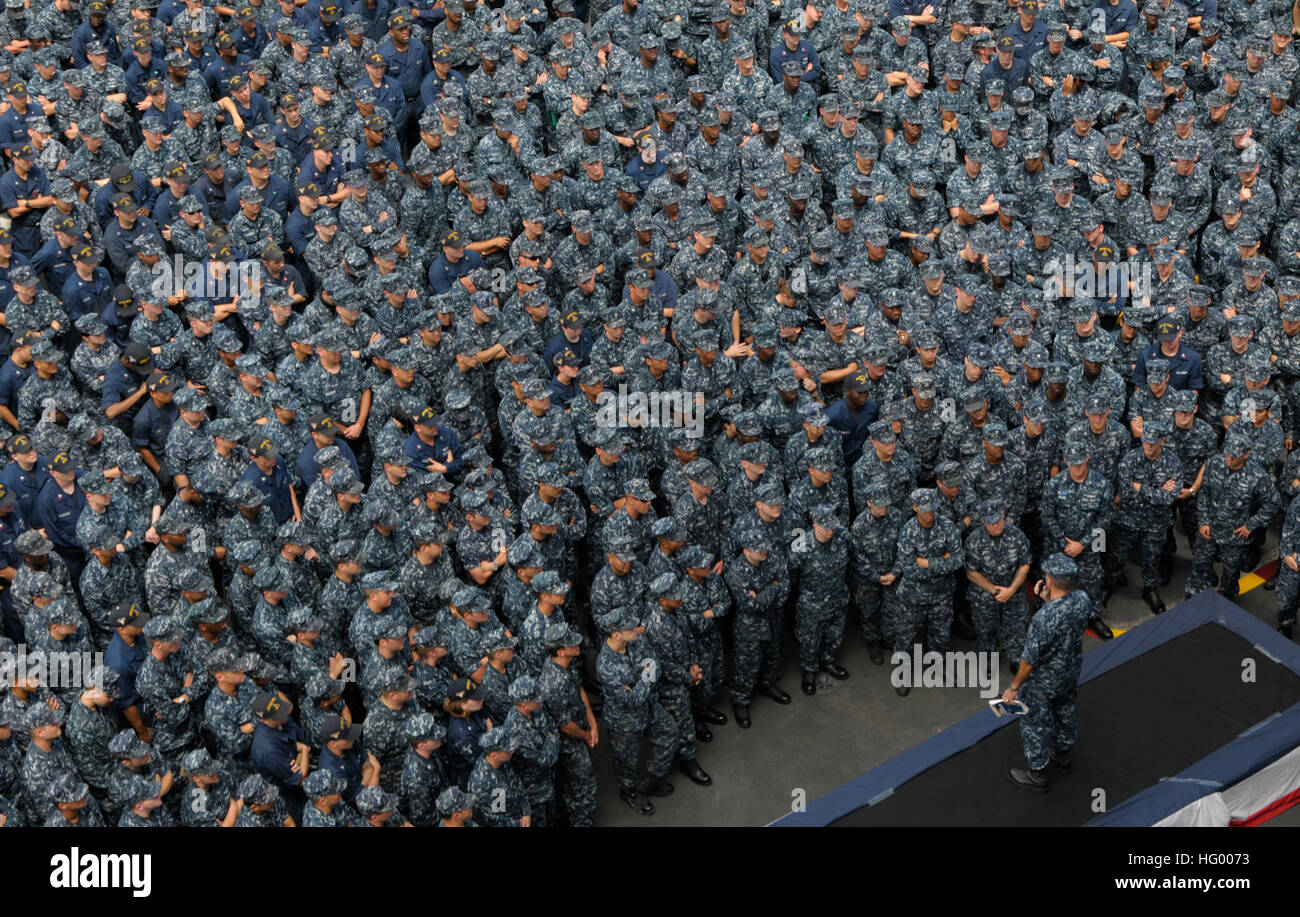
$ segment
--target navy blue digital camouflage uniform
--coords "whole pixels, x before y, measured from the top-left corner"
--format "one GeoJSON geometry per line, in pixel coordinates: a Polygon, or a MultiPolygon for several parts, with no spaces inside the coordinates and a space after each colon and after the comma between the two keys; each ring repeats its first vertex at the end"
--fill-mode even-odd
{"type": "Polygon", "coordinates": [[[652,649],[640,639],[628,644],[624,653],[615,652],[608,644],[602,645],[597,661],[597,674],[603,690],[604,702],[603,714],[614,755],[615,770],[620,789],[630,791],[638,786],[638,761],[642,736],[649,737],[651,751],[647,766],[651,779],[661,779],[669,770],[679,749],[679,731],[673,718],[659,700],[656,685],[659,664],[652,649]]]}
{"type": "Polygon", "coordinates": [[[893,571],[898,578],[897,601],[886,626],[891,635],[895,652],[912,653],[913,645],[923,639],[928,652],[947,652],[953,617],[953,596],[955,589],[955,573],[964,566],[964,553],[960,533],[955,524],[936,514],[928,528],[915,516],[904,524],[900,533],[893,571]],[[929,566],[923,567],[916,562],[924,558],[929,566]]]}
{"type": "Polygon", "coordinates": [[[1029,709],[1019,724],[1025,756],[1031,770],[1043,770],[1049,762],[1049,749],[1067,753],[1077,741],[1076,702],[1079,672],[1082,662],[1082,636],[1087,622],[1092,616],[1092,605],[1085,593],[1075,588],[1066,595],[1046,604],[1036,612],[1030,622],[1022,659],[1034,667],[1019,692],[1019,698],[1029,709]]]}
{"type": "MultiPolygon", "coordinates": [[[[1028,601],[1023,589],[1017,589],[1005,602],[1001,602],[972,582],[967,584],[966,589],[977,634],[977,649],[982,653],[993,653],[998,647],[998,634],[1007,659],[1019,658],[1028,621],[1028,601]]],[[[1018,527],[1008,521],[1000,535],[992,535],[984,525],[973,526],[964,543],[966,567],[981,574],[994,586],[1003,587],[1011,584],[1021,566],[1027,566],[1032,559],[1028,539],[1018,527]]]]}

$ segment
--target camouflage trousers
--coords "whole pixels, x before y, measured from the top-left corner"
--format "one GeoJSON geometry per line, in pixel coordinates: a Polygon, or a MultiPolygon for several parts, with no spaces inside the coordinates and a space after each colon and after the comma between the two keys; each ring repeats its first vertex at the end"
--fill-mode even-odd
{"type": "Polygon", "coordinates": [[[1030,561],[1032,569],[1036,569],[1043,558],[1048,555],[1041,554],[1041,550],[1044,540],[1044,535],[1039,511],[1035,508],[1031,510],[1027,509],[1021,517],[1019,525],[1026,537],[1031,549],[1031,556],[1030,561]]]}
{"type": "Polygon", "coordinates": [[[1102,590],[1105,577],[1101,555],[1091,552],[1084,552],[1074,559],[1078,567],[1077,584],[1087,595],[1092,603],[1094,617],[1101,617],[1104,611],[1104,606],[1102,602],[1102,590]]]}
{"type": "Polygon", "coordinates": [[[1073,685],[1061,693],[1033,690],[1032,675],[1031,680],[1020,693],[1019,698],[1030,710],[1020,720],[1019,724],[1025,757],[1029,767],[1035,770],[1045,769],[1049,762],[1049,748],[1062,752],[1070,750],[1077,740],[1076,704],[1077,686],[1073,685]]]}
{"type": "Polygon", "coordinates": [[[561,735],[559,739],[559,752],[556,764],[556,783],[558,797],[568,815],[569,824],[573,827],[593,827],[596,808],[596,781],[589,747],[584,742],[561,735]]]}
{"type": "Polygon", "coordinates": [[[812,605],[801,602],[796,606],[795,633],[799,649],[800,667],[805,672],[816,672],[823,663],[832,662],[842,642],[845,628],[845,615],[843,606],[829,608],[825,604],[812,605]]]}
{"type": "Polygon", "coordinates": [[[924,603],[900,600],[887,610],[885,618],[886,630],[892,635],[894,651],[911,654],[913,646],[924,636],[927,651],[943,653],[947,651],[953,619],[952,598],[948,597],[941,601],[924,603]]]}
{"type": "Polygon", "coordinates": [[[532,813],[532,825],[536,827],[546,827],[554,822],[556,787],[555,770],[553,766],[542,767],[525,761],[517,756],[512,760],[517,763],[516,772],[527,793],[532,813]]]}
{"type": "Polygon", "coordinates": [[[895,586],[884,586],[877,582],[854,583],[853,595],[857,621],[866,642],[889,642],[889,636],[883,627],[884,619],[888,617],[890,607],[896,603],[895,586]]]}
{"type": "Polygon", "coordinates": [[[982,653],[991,653],[997,650],[999,630],[1002,637],[1003,659],[1017,661],[1021,658],[1029,619],[1028,600],[1022,589],[1004,603],[1000,603],[982,589],[968,588],[967,593],[977,637],[977,650],[982,653]]]}
{"type": "Polygon", "coordinates": [[[777,608],[764,615],[737,615],[733,623],[734,669],[731,694],[733,703],[739,706],[749,706],[755,686],[768,686],[775,682],[781,670],[780,631],[781,610],[777,608]]]}
{"type": "Polygon", "coordinates": [[[1277,602],[1276,624],[1279,626],[1290,625],[1294,627],[1297,621],[1297,610],[1300,605],[1300,572],[1291,571],[1284,563],[1279,563],[1276,592],[1277,602]]]}
{"type": "Polygon", "coordinates": [[[531,823],[533,827],[549,827],[554,823],[555,802],[554,791],[548,792],[542,789],[529,786],[527,790],[530,802],[531,814],[531,823]]]}
{"type": "Polygon", "coordinates": [[[632,732],[608,729],[616,774],[621,791],[635,789],[637,783],[640,746],[643,733],[649,738],[651,749],[648,770],[650,776],[657,779],[665,775],[671,767],[679,746],[678,729],[674,719],[659,701],[652,705],[650,721],[644,730],[632,732]]]}
{"type": "Polygon", "coordinates": [[[1291,381],[1282,386],[1282,391],[1285,407],[1283,425],[1284,434],[1287,438],[1295,439],[1300,432],[1300,381],[1291,381]]]}
{"type": "Polygon", "coordinates": [[[1214,562],[1217,557],[1222,570],[1219,588],[1220,593],[1227,598],[1234,598],[1239,592],[1239,582],[1251,544],[1248,538],[1237,543],[1221,544],[1212,539],[1203,538],[1198,534],[1193,543],[1193,571],[1186,584],[1185,591],[1189,597],[1209,588],[1212,579],[1214,562]]]}
{"type": "Polygon", "coordinates": [[[183,723],[172,726],[164,726],[157,719],[153,724],[152,747],[169,759],[178,759],[191,750],[199,746],[197,706],[191,709],[191,715],[183,723]]]}
{"type": "Polygon", "coordinates": [[[667,712],[673,721],[676,738],[675,750],[678,757],[683,760],[694,760],[696,751],[695,723],[692,700],[692,687],[688,685],[668,685],[661,681],[658,686],[659,703],[667,712]]]}
{"type": "Polygon", "coordinates": [[[395,759],[381,760],[380,786],[384,791],[397,795],[401,793],[401,781],[402,759],[399,757],[395,759]]]}
{"type": "Polygon", "coordinates": [[[102,794],[104,795],[95,794],[95,800],[99,805],[107,826],[115,826],[120,819],[123,809],[123,804],[107,793],[102,794]]]}
{"type": "Polygon", "coordinates": [[[698,645],[701,651],[700,662],[702,677],[700,683],[691,689],[693,707],[697,712],[701,712],[708,707],[722,682],[725,676],[725,660],[721,635],[716,626],[698,636],[698,645]]]}
{"type": "MultiPolygon", "coordinates": [[[[1180,501],[1174,505],[1179,521],[1179,527],[1188,540],[1194,551],[1198,533],[1198,497],[1192,497],[1185,501],[1180,501]]],[[[1173,541],[1172,528],[1167,542],[1167,548],[1171,551],[1176,550],[1176,546],[1173,541]]]]}
{"type": "Polygon", "coordinates": [[[1115,526],[1110,532],[1114,549],[1107,554],[1108,561],[1107,578],[1111,583],[1116,582],[1136,541],[1140,545],[1143,588],[1158,589],[1161,584],[1159,566],[1164,547],[1168,529],[1152,530],[1136,530],[1121,526],[1115,526]]]}

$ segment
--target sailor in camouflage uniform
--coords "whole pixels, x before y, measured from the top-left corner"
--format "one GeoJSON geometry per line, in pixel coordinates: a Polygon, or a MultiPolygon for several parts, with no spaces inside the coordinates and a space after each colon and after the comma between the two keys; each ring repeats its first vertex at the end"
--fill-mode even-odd
{"type": "MultiPolygon", "coordinates": [[[[915,515],[904,524],[901,530],[892,571],[898,579],[897,600],[885,626],[892,635],[895,654],[901,653],[909,655],[924,631],[928,651],[942,653],[946,651],[953,620],[952,598],[955,587],[954,573],[963,567],[965,560],[960,533],[954,524],[936,513],[938,507],[937,496],[933,489],[919,488],[910,493],[910,501],[915,515]]],[[[900,686],[895,690],[901,697],[910,693],[910,687],[900,686]]]]}
{"type": "Polygon", "coordinates": [[[1021,719],[1020,729],[1027,767],[1010,769],[1009,777],[1015,785],[1041,792],[1048,788],[1047,767],[1052,762],[1063,771],[1069,771],[1078,730],[1075,708],[1079,671],[1082,661],[1082,635],[1091,607],[1086,595],[1076,587],[1077,564],[1059,552],[1048,558],[1043,566],[1046,579],[1037,584],[1035,592],[1045,603],[1032,619],[1017,674],[1001,698],[1009,703],[1019,699],[1030,711],[1021,719]]]}

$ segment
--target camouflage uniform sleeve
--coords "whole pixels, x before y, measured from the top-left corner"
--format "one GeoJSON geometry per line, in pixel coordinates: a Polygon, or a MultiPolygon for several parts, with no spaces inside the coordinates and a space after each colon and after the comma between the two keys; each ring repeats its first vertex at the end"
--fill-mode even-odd
{"type": "Polygon", "coordinates": [[[1281,501],[1276,488],[1273,482],[1266,473],[1261,472],[1256,478],[1255,487],[1255,500],[1260,508],[1244,523],[1253,532],[1260,531],[1268,526],[1278,513],[1281,507],[1281,501]]]}

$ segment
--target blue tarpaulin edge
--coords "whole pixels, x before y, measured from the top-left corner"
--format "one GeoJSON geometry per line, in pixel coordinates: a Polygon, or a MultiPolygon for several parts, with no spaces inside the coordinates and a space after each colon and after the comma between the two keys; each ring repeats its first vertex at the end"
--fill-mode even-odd
{"type": "Polygon", "coordinates": [[[1271,764],[1300,744],[1300,702],[1283,712],[1259,724],[1182,772],[1131,797],[1109,812],[1100,815],[1086,823],[1090,827],[1151,826],[1204,796],[1220,791],[1271,764]]]}

